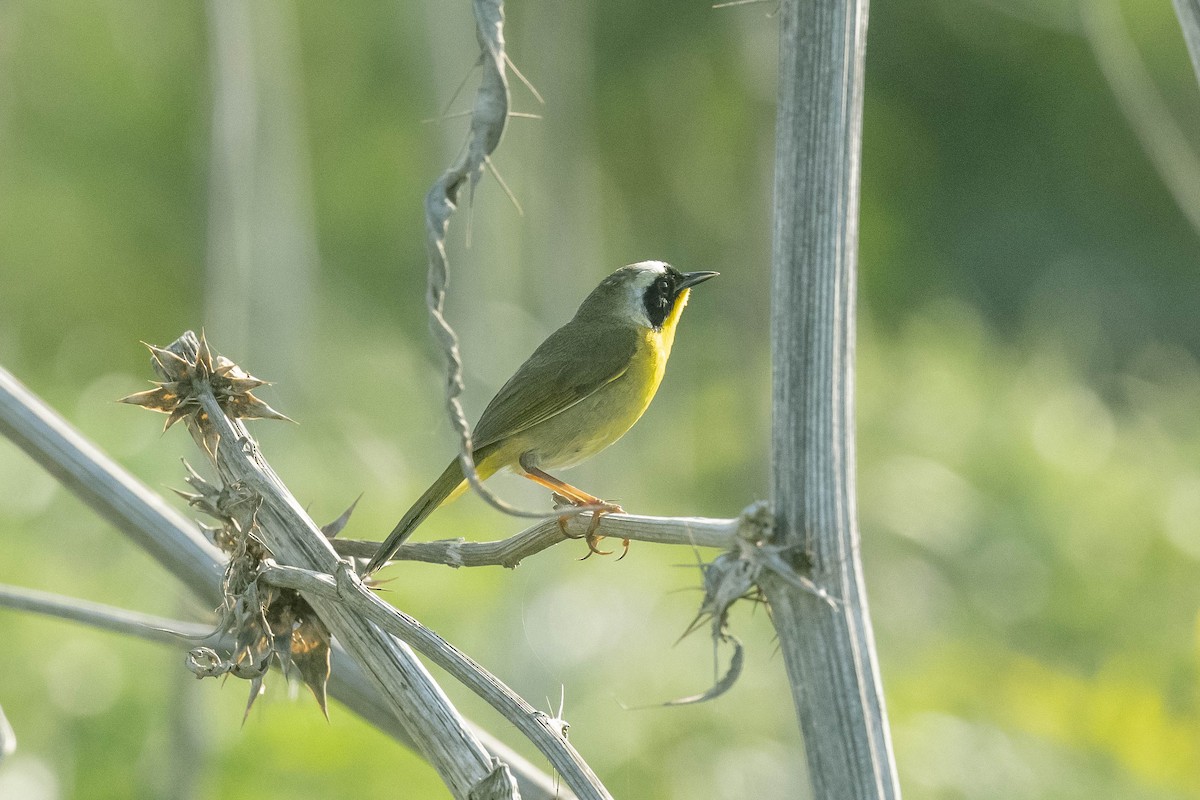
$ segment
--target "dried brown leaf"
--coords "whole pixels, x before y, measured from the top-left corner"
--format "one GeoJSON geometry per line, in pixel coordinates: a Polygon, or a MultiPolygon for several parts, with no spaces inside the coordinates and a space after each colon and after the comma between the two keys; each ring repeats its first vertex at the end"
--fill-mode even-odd
{"type": "Polygon", "coordinates": [[[154,361],[161,376],[169,380],[180,380],[187,376],[190,370],[190,365],[188,361],[169,349],[161,348],[146,342],[142,342],[151,352],[154,361]]]}
{"type": "Polygon", "coordinates": [[[167,389],[164,384],[160,384],[154,389],[139,392],[120,398],[118,402],[140,406],[163,413],[171,413],[178,406],[178,396],[173,392],[167,389]]]}
{"type": "Polygon", "coordinates": [[[310,607],[293,631],[291,641],[291,658],[298,670],[302,679],[312,692],[326,718],[328,719],[327,696],[327,684],[330,673],[330,634],[326,626],[310,607]]]}
{"type": "Polygon", "coordinates": [[[274,409],[268,404],[247,391],[242,393],[228,396],[221,404],[222,408],[230,417],[248,419],[273,419],[294,422],[290,418],[274,409]]]}

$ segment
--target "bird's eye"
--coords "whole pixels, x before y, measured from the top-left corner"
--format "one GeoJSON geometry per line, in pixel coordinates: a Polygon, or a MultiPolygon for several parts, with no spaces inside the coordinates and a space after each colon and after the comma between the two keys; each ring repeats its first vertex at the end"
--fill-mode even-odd
{"type": "Polygon", "coordinates": [[[650,285],[645,293],[644,302],[649,320],[654,328],[660,328],[669,313],[674,300],[673,282],[669,277],[664,276],[657,279],[650,285]]]}
{"type": "Polygon", "coordinates": [[[669,306],[673,294],[672,289],[671,282],[665,279],[660,279],[656,284],[656,292],[658,303],[664,308],[669,306]]]}

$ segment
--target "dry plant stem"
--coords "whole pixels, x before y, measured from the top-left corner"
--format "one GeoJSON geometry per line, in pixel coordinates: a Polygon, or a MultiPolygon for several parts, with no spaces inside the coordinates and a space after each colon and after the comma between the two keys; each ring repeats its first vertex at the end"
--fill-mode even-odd
{"type": "MultiPolygon", "coordinates": [[[[412,652],[340,603],[305,595],[315,611],[352,658],[364,666],[369,675],[374,677],[388,704],[420,751],[443,779],[453,796],[465,800],[493,769],[492,759],[412,652]]],[[[227,419],[207,385],[196,385],[193,390],[203,412],[189,428],[203,451],[208,443],[216,442],[215,452],[209,452],[225,485],[240,485],[262,499],[257,511],[258,534],[279,560],[315,571],[333,573],[339,561],[322,534],[268,466],[242,425],[227,419]]]]}
{"type": "Polygon", "coordinates": [[[514,511],[483,487],[475,468],[472,456],[471,430],[459,398],[464,388],[462,363],[457,334],[443,314],[449,282],[449,269],[446,240],[450,218],[456,210],[459,192],[465,183],[470,182],[472,191],[480,178],[488,157],[498,145],[503,135],[508,114],[509,98],[504,59],[503,4],[500,0],[476,0],[473,4],[483,72],[472,109],[469,142],[462,154],[434,183],[425,197],[427,255],[428,259],[427,304],[431,331],[443,351],[447,364],[445,391],[446,410],[460,439],[460,458],[465,476],[474,490],[490,504],[505,512],[514,511]]]}
{"type": "Polygon", "coordinates": [[[1200,0],[1173,0],[1174,6],[1191,59],[1198,83],[1200,83],[1200,0]]]}
{"type": "MultiPolygon", "coordinates": [[[[465,798],[498,767],[409,648],[372,624],[369,617],[391,618],[395,610],[376,597],[355,576],[353,593],[358,597],[353,606],[342,597],[304,592],[306,598],[340,643],[376,677],[396,714],[456,797],[465,798]],[[371,616],[364,613],[363,608],[372,608],[371,616]]],[[[201,387],[197,395],[205,414],[199,425],[212,427],[196,439],[200,445],[217,437],[215,463],[226,484],[241,484],[263,498],[256,517],[264,540],[278,560],[311,572],[333,575],[346,569],[323,535],[275,475],[239,422],[226,419],[210,390],[201,387]]],[[[533,740],[579,798],[609,798],[608,793],[576,751],[564,739],[539,737],[533,740]]],[[[522,715],[513,715],[509,720],[532,736],[538,730],[522,715]]],[[[472,678],[474,684],[500,684],[494,678],[478,668],[472,678]]],[[[525,715],[538,713],[530,707],[525,715]]]]}
{"type": "Polygon", "coordinates": [[[854,490],[854,366],[855,284],[864,55],[868,5],[866,0],[782,0],[780,69],[776,148],[773,289],[772,293],[773,431],[772,505],[776,515],[776,544],[792,548],[793,557],[810,559],[812,579],[841,602],[832,605],[769,572],[760,581],[769,601],[804,738],[811,783],[817,800],[858,800],[900,797],[861,570],[854,490]]]}
{"type": "MultiPolygon", "coordinates": [[[[563,534],[556,519],[540,522],[504,540],[485,542],[471,542],[463,538],[403,544],[391,561],[416,561],[458,567],[501,566],[513,569],[524,559],[559,543],[581,537],[585,534],[590,523],[590,513],[569,519],[567,526],[570,536],[563,534]]],[[[616,539],[621,538],[651,543],[730,549],[746,523],[743,518],[730,519],[654,517],[620,514],[607,514],[602,517],[598,530],[599,535],[616,539]]],[[[378,542],[334,539],[333,548],[342,557],[370,558],[378,549],[378,542]]]]}
{"type": "MultiPolygon", "coordinates": [[[[150,642],[188,648],[213,634],[213,626],[164,618],[45,592],[0,584],[0,606],[44,615],[81,623],[100,629],[133,636],[150,642]]],[[[526,796],[538,796],[540,792],[547,798],[555,796],[554,788],[548,780],[534,788],[527,782],[526,796]]],[[[489,741],[489,749],[505,760],[514,759],[526,770],[534,770],[524,759],[503,749],[497,751],[489,741]]],[[[571,798],[575,795],[559,791],[557,798],[571,798]]],[[[218,647],[223,646],[220,639],[207,639],[218,647]]],[[[279,581],[277,585],[285,585],[285,581],[279,581]]]]}
{"type": "Polygon", "coordinates": [[[205,539],[195,524],[170,507],[162,498],[125,471],[81,435],[4,369],[0,368],[0,433],[12,441],[91,508],[128,536],[214,607],[219,603],[223,555],[205,539]]]}
{"type": "Polygon", "coordinates": [[[447,373],[444,390],[446,411],[460,440],[460,459],[465,477],[474,491],[488,504],[509,515],[530,518],[546,518],[577,514],[593,507],[579,507],[559,510],[552,513],[520,509],[502,500],[484,486],[477,473],[472,455],[472,433],[460,400],[464,388],[462,361],[457,334],[444,315],[444,305],[449,283],[449,268],[446,241],[450,218],[456,212],[460,190],[469,183],[472,194],[486,167],[491,167],[489,158],[501,141],[509,114],[509,94],[505,68],[508,63],[503,32],[504,14],[502,0],[473,0],[477,34],[481,49],[482,78],[473,103],[468,144],[462,154],[434,183],[425,197],[426,237],[428,263],[427,300],[430,328],[446,359],[447,373]]]}
{"type": "MultiPolygon", "coordinates": [[[[1188,135],[1176,121],[1131,38],[1117,0],[1093,0],[1079,5],[1080,20],[1084,34],[1100,69],[1122,112],[1164,185],[1196,234],[1200,236],[1200,156],[1192,149],[1188,135]]],[[[1187,33],[1187,19],[1181,15],[1180,20],[1187,33]]]]}
{"type": "MultiPolygon", "coordinates": [[[[306,598],[319,597],[343,604],[388,632],[409,644],[436,663],[498,710],[538,747],[565,779],[574,770],[580,768],[588,771],[592,782],[599,782],[561,735],[561,731],[547,714],[534,708],[485,669],[413,618],[389,605],[382,603],[367,590],[346,561],[334,576],[269,563],[261,573],[263,579],[276,586],[300,591],[306,598]],[[571,756],[569,762],[562,759],[563,754],[571,756]]],[[[583,792],[574,787],[580,797],[608,797],[607,793],[593,794],[586,785],[583,792]]]]}
{"type": "MultiPolygon", "coordinates": [[[[211,608],[220,604],[224,555],[204,538],[195,524],[170,506],[132,475],[123,470],[5,370],[0,367],[0,433],[10,439],[100,515],[144,549],[211,608]]],[[[331,695],[362,718],[410,748],[416,746],[386,704],[378,688],[357,663],[335,641],[329,690],[331,695]]],[[[547,800],[564,796],[553,780],[484,730],[475,727],[477,736],[487,744],[488,749],[515,769],[523,797],[547,800]]]]}
{"type": "Polygon", "coordinates": [[[210,637],[214,631],[214,626],[169,619],[46,592],[0,584],[0,607],[4,607],[36,613],[81,623],[103,630],[130,635],[157,643],[177,645],[210,637]]]}
{"type": "Polygon", "coordinates": [[[2,706],[0,709],[0,765],[10,755],[15,751],[17,744],[15,733],[11,725],[4,714],[2,706]]]}

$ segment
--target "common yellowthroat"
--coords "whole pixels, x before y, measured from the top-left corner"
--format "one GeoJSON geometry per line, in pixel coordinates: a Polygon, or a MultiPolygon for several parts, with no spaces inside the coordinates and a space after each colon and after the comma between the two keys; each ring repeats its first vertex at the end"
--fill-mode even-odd
{"type": "MultiPolygon", "coordinates": [[[[597,505],[586,537],[590,553],[608,554],[597,549],[596,529],[601,513],[622,511],[618,505],[607,503],[545,472],[575,466],[619,440],[644,413],[659,387],[671,351],[677,325],[692,287],[719,274],[709,271],[683,273],[660,261],[646,261],[626,266],[610,274],[585,299],[571,320],[548,337],[491,400],[474,430],[472,452],[479,478],[485,479],[505,468],[552,490],[556,498],[577,506],[597,505]]],[[[371,574],[386,563],[420,523],[442,503],[461,494],[468,485],[457,456],[406,513],[369,562],[364,574],[371,574]]]]}

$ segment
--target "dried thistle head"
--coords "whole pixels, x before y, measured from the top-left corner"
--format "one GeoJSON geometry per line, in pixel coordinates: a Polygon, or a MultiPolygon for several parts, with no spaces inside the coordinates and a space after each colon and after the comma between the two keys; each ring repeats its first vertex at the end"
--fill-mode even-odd
{"type": "MultiPolygon", "coordinates": [[[[241,484],[215,486],[184,462],[188,472],[186,479],[193,492],[179,492],[191,505],[222,523],[218,526],[205,528],[216,545],[229,555],[223,582],[224,603],[219,611],[220,629],[233,642],[229,654],[223,657],[210,648],[196,648],[189,657],[188,666],[198,678],[229,674],[251,682],[246,715],[265,688],[266,673],[273,662],[278,665],[287,677],[296,678],[308,686],[327,718],[327,684],[330,673],[331,634],[312,606],[298,592],[265,584],[260,578],[264,563],[272,555],[258,535],[258,515],[262,498],[241,484]]],[[[354,508],[353,504],[338,518],[321,529],[331,539],[345,526],[354,508]]]]}
{"type": "MultiPolygon", "coordinates": [[[[138,405],[168,415],[164,431],[182,419],[194,419],[204,414],[197,394],[205,388],[210,388],[217,402],[227,416],[234,418],[253,419],[260,418],[291,420],[253,395],[252,390],[269,384],[251,375],[227,358],[212,353],[202,331],[193,353],[187,346],[190,335],[186,334],[168,349],[142,342],[151,351],[153,368],[161,380],[154,382],[155,388],[123,397],[120,402],[138,405]]],[[[189,341],[196,341],[193,335],[189,341]]]]}
{"type": "MultiPolygon", "coordinates": [[[[209,482],[185,462],[190,491],[177,491],[194,508],[218,521],[217,526],[201,526],[228,558],[222,585],[223,601],[218,611],[218,632],[224,634],[230,648],[225,656],[208,647],[196,648],[189,656],[187,666],[198,678],[231,675],[251,682],[246,714],[263,691],[266,673],[275,662],[286,674],[298,676],[312,690],[327,717],[326,688],[330,667],[330,633],[308,602],[296,591],[275,587],[261,580],[264,563],[273,556],[259,534],[259,512],[263,499],[246,485],[209,482]]],[[[227,417],[289,419],[251,394],[266,382],[252,376],[225,357],[213,354],[203,334],[198,338],[188,331],[167,349],[147,344],[158,379],[153,389],[126,397],[121,401],[138,405],[169,415],[163,430],[183,419],[199,442],[213,456],[218,440],[212,425],[206,425],[205,397],[208,393],[227,417]]],[[[333,534],[345,523],[348,513],[330,528],[333,534]]]]}

